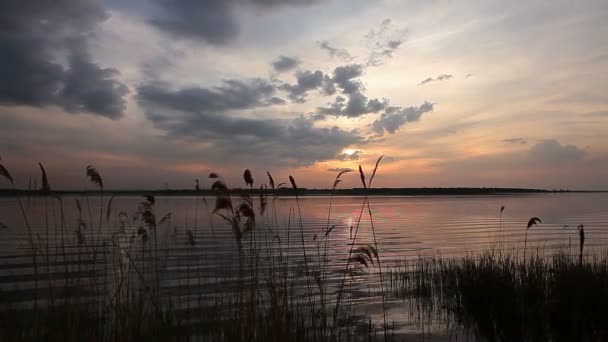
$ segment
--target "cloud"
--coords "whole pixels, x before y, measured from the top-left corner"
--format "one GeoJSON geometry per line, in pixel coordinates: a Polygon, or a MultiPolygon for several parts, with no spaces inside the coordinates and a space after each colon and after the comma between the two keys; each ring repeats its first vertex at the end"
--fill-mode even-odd
{"type": "Polygon", "coordinates": [[[169,0],[156,0],[162,14],[157,17],[150,20],[151,24],[177,38],[199,39],[214,45],[222,45],[236,38],[239,30],[239,26],[233,12],[234,1],[221,0],[210,0],[206,1],[190,0],[175,1],[169,0]]]}
{"type": "Polygon", "coordinates": [[[418,84],[419,86],[422,85],[432,82],[437,81],[441,81],[448,80],[454,77],[452,74],[440,74],[435,78],[429,77],[423,80],[418,84]]]}
{"type": "Polygon", "coordinates": [[[123,98],[129,91],[127,87],[113,78],[118,75],[118,70],[111,68],[101,68],[97,65],[91,62],[91,57],[86,51],[74,51],[70,57],[69,62],[70,68],[66,71],[65,76],[64,86],[60,93],[61,103],[66,110],[70,112],[88,112],[95,113],[112,118],[117,118],[121,117],[126,108],[126,104],[123,98]]]}
{"type": "Polygon", "coordinates": [[[382,163],[385,164],[396,162],[402,160],[402,158],[400,157],[396,157],[388,155],[384,155],[383,160],[382,158],[382,163]]]}
{"type": "Polygon", "coordinates": [[[503,139],[502,142],[506,143],[515,144],[519,144],[523,145],[527,144],[527,143],[526,139],[517,137],[519,138],[513,138],[503,139]]]}
{"type": "Polygon", "coordinates": [[[332,87],[334,94],[336,87],[348,98],[341,96],[335,97],[335,102],[330,103],[328,107],[318,107],[317,110],[320,114],[337,116],[356,117],[371,113],[376,113],[382,111],[388,104],[388,100],[370,99],[363,93],[364,88],[363,84],[358,78],[363,75],[363,66],[359,64],[348,64],[350,65],[339,66],[334,69],[332,77],[327,80],[332,83],[332,87]]]}
{"type": "Polygon", "coordinates": [[[437,80],[443,81],[441,80],[448,80],[454,77],[452,76],[454,75],[448,74],[441,74],[437,76],[437,80]]]}
{"type": "Polygon", "coordinates": [[[419,85],[422,85],[433,81],[435,80],[431,77],[429,77],[425,79],[420,82],[419,85]]]}
{"type": "Polygon", "coordinates": [[[108,15],[98,2],[90,0],[76,1],[61,0],[52,2],[43,1],[30,4],[26,6],[9,1],[0,3],[0,51],[0,75],[0,104],[11,105],[24,105],[38,107],[57,105],[70,112],[87,112],[114,119],[122,116],[126,106],[124,97],[128,92],[128,88],[115,79],[119,73],[116,69],[102,67],[95,63],[88,50],[88,40],[99,23],[105,20],[108,15]],[[67,69],[56,56],[68,55],[67,69]]]}
{"type": "Polygon", "coordinates": [[[359,97],[363,96],[360,91],[364,89],[361,81],[356,79],[363,75],[363,67],[358,64],[351,64],[349,65],[339,66],[335,68],[331,77],[319,70],[313,71],[308,70],[302,71],[297,71],[295,75],[297,82],[293,85],[285,83],[279,87],[287,92],[289,97],[292,101],[301,103],[306,101],[306,93],[309,91],[319,89],[323,95],[330,96],[336,93],[338,87],[343,94],[354,94],[353,101],[357,101],[355,97],[359,97]]]}
{"type": "Polygon", "coordinates": [[[378,66],[383,64],[386,59],[392,58],[395,51],[402,45],[408,30],[404,28],[400,28],[394,25],[390,19],[384,19],[378,28],[370,30],[366,36],[367,44],[370,51],[365,64],[367,66],[378,66]]]}
{"type": "Polygon", "coordinates": [[[352,172],[355,170],[351,168],[339,167],[335,167],[337,168],[331,168],[327,169],[327,171],[332,172],[340,173],[341,172],[352,172]]]}
{"type": "Polygon", "coordinates": [[[366,142],[357,130],[346,131],[336,126],[330,127],[316,127],[314,118],[300,115],[291,120],[283,119],[266,119],[243,117],[236,112],[261,106],[269,106],[275,90],[266,83],[256,79],[248,82],[240,81],[227,81],[224,85],[211,89],[199,87],[173,90],[162,84],[153,84],[141,86],[138,93],[138,101],[145,110],[146,117],[159,129],[165,132],[170,139],[189,140],[195,143],[202,142],[209,146],[208,155],[224,161],[231,160],[258,162],[270,162],[293,166],[313,164],[318,161],[334,159],[345,147],[366,142]]]}
{"type": "Polygon", "coordinates": [[[581,114],[581,116],[589,118],[608,118],[608,111],[597,111],[595,112],[589,112],[581,114]]]}
{"type": "Polygon", "coordinates": [[[345,161],[351,161],[358,160],[360,159],[363,152],[359,150],[349,153],[351,154],[345,153],[339,154],[337,157],[338,160],[345,161]]]}
{"type": "Polygon", "coordinates": [[[283,56],[279,56],[276,60],[272,62],[273,69],[277,72],[284,72],[290,70],[294,68],[300,64],[300,60],[298,58],[292,57],[283,56]]]}
{"type": "Polygon", "coordinates": [[[237,7],[245,5],[257,7],[257,10],[270,10],[283,6],[306,5],[316,3],[315,0],[241,0],[182,0],[178,1],[170,0],[153,0],[158,7],[156,15],[148,21],[152,25],[176,38],[182,38],[202,41],[214,45],[225,45],[232,41],[238,36],[240,28],[237,18],[237,7]]]}
{"type": "Polygon", "coordinates": [[[201,87],[191,87],[174,90],[170,89],[166,83],[154,82],[142,85],[138,89],[138,101],[145,106],[152,105],[188,112],[198,112],[202,111],[216,113],[234,110],[241,110],[259,107],[265,107],[284,103],[286,102],[275,95],[277,90],[274,85],[263,79],[256,78],[247,80],[225,80],[222,85],[211,88],[201,87]]]}
{"type": "Polygon", "coordinates": [[[471,186],[497,186],[543,188],[553,189],[557,188],[592,189],[605,188],[606,175],[604,171],[608,165],[608,159],[596,156],[590,156],[586,158],[587,154],[585,150],[574,145],[564,144],[554,139],[546,139],[538,142],[528,149],[469,156],[459,156],[455,158],[447,158],[433,165],[443,177],[451,180],[452,184],[471,186]]]}
{"type": "Polygon", "coordinates": [[[353,58],[349,52],[346,49],[338,48],[331,46],[329,42],[325,41],[319,41],[318,43],[317,41],[317,46],[328,53],[332,58],[335,57],[348,61],[352,60],[353,58]]]}
{"type": "Polygon", "coordinates": [[[554,139],[547,139],[536,144],[529,149],[529,153],[534,160],[536,161],[548,163],[553,163],[574,162],[582,160],[585,154],[585,150],[581,149],[574,145],[563,145],[558,141],[554,139]]]}
{"type": "Polygon", "coordinates": [[[388,104],[388,100],[368,99],[369,98],[360,92],[356,92],[349,95],[347,99],[341,96],[337,96],[334,103],[330,103],[328,107],[318,107],[317,109],[318,113],[325,115],[342,116],[353,118],[372,113],[376,113],[384,109],[388,104]]]}
{"type": "Polygon", "coordinates": [[[296,76],[297,83],[295,85],[285,84],[281,85],[281,89],[287,91],[289,97],[292,101],[301,103],[306,101],[306,94],[308,91],[316,89],[321,87],[323,83],[324,79],[324,75],[322,71],[318,70],[314,71],[304,70],[306,71],[297,71],[295,76],[296,76]]]}
{"type": "Polygon", "coordinates": [[[332,81],[342,90],[343,94],[351,94],[357,92],[362,89],[362,83],[355,79],[363,75],[363,67],[359,64],[348,64],[350,65],[339,66],[334,69],[332,81]]]}
{"type": "Polygon", "coordinates": [[[372,123],[372,129],[377,135],[382,136],[386,132],[393,134],[408,122],[415,122],[419,120],[424,113],[433,111],[434,104],[425,101],[421,106],[411,106],[406,108],[394,107],[388,107],[382,115],[372,123]]]}

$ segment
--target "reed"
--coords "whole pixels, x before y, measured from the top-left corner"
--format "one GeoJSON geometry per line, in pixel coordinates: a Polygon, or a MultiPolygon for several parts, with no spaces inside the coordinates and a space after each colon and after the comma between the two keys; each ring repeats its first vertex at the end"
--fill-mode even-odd
{"type": "Polygon", "coordinates": [[[407,299],[416,304],[413,309],[425,313],[427,317],[442,317],[446,325],[451,324],[461,327],[461,333],[479,340],[498,341],[599,341],[608,338],[608,316],[604,309],[608,303],[608,257],[603,254],[582,262],[561,251],[548,257],[536,254],[524,261],[516,256],[509,254],[496,255],[490,252],[458,258],[429,257],[401,262],[401,266],[389,272],[391,292],[395,297],[407,299]]]}
{"type": "MultiPolygon", "coordinates": [[[[0,340],[75,340],[98,341],[150,340],[261,341],[312,341],[389,340],[395,338],[391,330],[388,303],[409,303],[409,310],[419,311],[422,326],[432,325],[434,317],[440,317],[487,340],[605,340],[608,320],[602,310],[608,303],[608,261],[606,257],[585,257],[585,227],[579,225],[579,257],[561,254],[549,258],[537,255],[526,256],[528,231],[542,222],[536,217],[529,220],[525,231],[523,259],[506,253],[489,253],[461,258],[419,258],[391,268],[383,257],[377,234],[373,207],[367,192],[380,172],[381,156],[369,177],[360,166],[358,176],[365,191],[355,223],[349,228],[334,221],[334,196],[330,194],[320,228],[309,228],[303,217],[300,190],[293,176],[287,179],[295,196],[295,204],[285,209],[286,217],[279,216],[280,192],[269,192],[283,188],[268,171],[267,184],[254,183],[254,172],[248,169],[242,174],[246,189],[231,189],[219,173],[210,173],[208,187],[215,192],[209,203],[200,195],[201,185],[197,178],[194,185],[194,226],[182,226],[171,212],[164,212],[163,202],[151,195],[143,195],[134,208],[122,207],[122,201],[110,197],[106,204],[100,194],[99,209],[90,207],[97,199],[79,198],[72,202],[55,196],[44,166],[40,163],[42,205],[48,204],[40,217],[30,213],[19,197],[15,199],[27,230],[28,253],[34,269],[31,303],[10,305],[0,302],[0,340]],[[382,318],[375,321],[355,305],[357,285],[362,275],[380,285],[376,294],[382,298],[382,318]],[[228,236],[231,246],[229,252],[214,248],[222,236],[228,236]],[[329,260],[329,248],[344,248],[338,259],[329,260]],[[47,221],[39,237],[32,222],[47,221]],[[66,207],[75,206],[74,217],[65,217],[66,207]],[[364,240],[362,231],[369,221],[370,237],[364,240]],[[203,215],[209,218],[208,228],[203,226],[203,215]],[[574,316],[571,326],[566,325],[569,315],[574,316]],[[198,211],[201,200],[207,210],[198,211]],[[211,264],[211,273],[203,270],[211,264]],[[338,268],[329,267],[337,261],[338,268]]],[[[106,185],[98,169],[88,166],[85,178],[101,191],[106,185]]],[[[0,163],[0,177],[12,185],[15,181],[6,167],[0,163]]],[[[336,190],[348,172],[341,172],[333,179],[332,190],[336,190]]],[[[502,241],[502,207],[499,220],[502,241]]]]}

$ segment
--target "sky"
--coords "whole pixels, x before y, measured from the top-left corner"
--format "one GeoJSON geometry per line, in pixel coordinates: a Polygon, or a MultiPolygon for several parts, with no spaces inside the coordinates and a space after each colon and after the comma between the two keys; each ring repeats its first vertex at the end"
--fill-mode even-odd
{"type": "MultiPolygon", "coordinates": [[[[87,189],[86,165],[93,165],[100,171],[107,189],[193,188],[196,177],[205,185],[209,172],[220,172],[232,187],[243,186],[242,171],[250,168],[257,185],[266,181],[266,171],[270,171],[279,184],[293,174],[300,187],[330,188],[337,172],[347,169],[372,171],[377,158],[384,155],[374,184],[379,187],[524,187],[554,189],[608,190],[608,20],[608,1],[523,1],[277,0],[108,0],[6,1],[0,3],[0,157],[19,187],[27,187],[30,180],[40,178],[38,161],[45,165],[53,189],[87,189]]],[[[360,187],[357,171],[344,177],[343,187],[360,187]]]]}

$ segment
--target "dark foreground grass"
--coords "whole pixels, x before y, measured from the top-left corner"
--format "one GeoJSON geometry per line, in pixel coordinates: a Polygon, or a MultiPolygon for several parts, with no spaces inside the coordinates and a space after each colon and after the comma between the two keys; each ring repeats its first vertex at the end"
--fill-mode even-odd
{"type": "MultiPolygon", "coordinates": [[[[381,322],[372,322],[364,313],[353,310],[351,290],[355,277],[374,267],[380,270],[379,284],[383,284],[377,243],[360,241],[356,236],[364,214],[372,215],[368,197],[364,197],[354,235],[347,243],[348,256],[338,262],[344,265],[336,275],[338,282],[329,278],[327,250],[332,231],[330,203],[326,226],[311,238],[305,236],[296,181],[290,176],[291,191],[296,197],[296,207],[291,209],[287,218],[277,218],[275,198],[269,190],[282,189],[268,172],[268,184],[262,184],[255,192],[253,174],[246,169],[243,178],[250,191],[233,190],[218,173],[209,174],[213,198],[203,197],[199,182],[195,181],[195,203],[194,226],[179,229],[171,224],[172,213],[158,213],[154,195],[144,195],[133,213],[112,206],[113,198],[104,198],[104,182],[97,169],[89,164],[85,175],[100,192],[99,196],[76,199],[77,217],[66,217],[64,199],[53,192],[45,168],[39,164],[43,183],[39,193],[44,210],[43,217],[32,217],[19,195],[15,198],[27,233],[25,275],[14,280],[26,282],[26,289],[0,290],[0,341],[275,341],[324,341],[387,340],[389,336],[386,311],[381,322]],[[205,246],[215,244],[215,229],[224,229],[235,239],[231,260],[221,260],[214,250],[205,250],[200,243],[201,234],[197,233],[199,207],[207,212],[211,234],[205,246]],[[42,231],[35,231],[30,223],[41,220],[45,222],[42,231]],[[212,265],[211,270],[199,271],[206,265],[212,265]],[[286,232],[277,229],[286,225],[286,232]]],[[[360,166],[360,177],[364,187],[369,188],[377,171],[380,157],[368,182],[360,166]]],[[[14,180],[6,168],[0,164],[0,175],[13,185],[14,180]]],[[[333,183],[332,191],[336,189],[346,171],[339,173],[333,183]]]]}
{"type": "Polygon", "coordinates": [[[408,263],[391,273],[390,287],[396,296],[410,299],[415,307],[425,313],[422,317],[440,317],[481,340],[498,341],[608,341],[608,260],[606,256],[580,260],[562,252],[550,258],[533,256],[527,260],[497,253],[486,253],[479,257],[467,257],[459,259],[427,258],[408,263]]]}
{"type": "MultiPolygon", "coordinates": [[[[561,253],[549,258],[533,255],[521,258],[495,251],[473,257],[417,259],[387,273],[381,263],[381,250],[377,243],[371,205],[367,196],[363,198],[356,223],[351,226],[345,254],[337,271],[330,273],[328,257],[329,237],[336,226],[331,224],[332,196],[328,200],[327,225],[311,238],[305,236],[296,181],[290,176],[291,191],[296,197],[296,208],[290,208],[288,218],[278,218],[274,196],[265,190],[283,189],[268,172],[268,183],[253,191],[254,179],[249,169],[242,174],[249,191],[232,190],[217,172],[209,175],[214,198],[205,198],[196,179],[194,226],[179,229],[171,224],[171,213],[158,213],[154,196],[144,196],[135,212],[126,212],[112,206],[112,199],[103,198],[103,180],[95,167],[86,167],[86,176],[101,192],[101,196],[76,200],[77,217],[65,218],[63,198],[53,193],[44,167],[40,164],[45,223],[44,231],[34,231],[29,223],[35,219],[26,210],[20,197],[15,197],[27,232],[26,256],[30,261],[21,280],[27,283],[27,296],[17,299],[14,293],[0,288],[0,341],[310,341],[399,340],[389,329],[391,323],[386,304],[387,289],[396,297],[409,300],[410,307],[403,310],[419,315],[422,328],[439,323],[457,328],[484,341],[605,341],[608,336],[608,257],[584,258],[584,228],[579,226],[579,257],[561,253]],[[208,213],[211,239],[215,239],[215,229],[226,229],[234,239],[233,262],[221,261],[214,250],[204,250],[197,232],[199,206],[208,213]],[[376,295],[382,299],[382,319],[374,321],[353,304],[357,299],[356,282],[363,273],[377,278],[380,290],[376,295]],[[358,235],[363,215],[368,219],[374,240],[364,242],[358,235]],[[205,273],[200,272],[201,260],[215,266],[205,273]],[[182,236],[179,249],[171,236],[182,236]],[[185,279],[175,270],[186,269],[185,279]]],[[[372,186],[381,157],[368,179],[359,167],[362,186],[366,190],[372,186]]],[[[12,184],[14,179],[0,163],[0,174],[12,184]]],[[[541,220],[532,217],[524,234],[541,220]]],[[[344,172],[340,172],[333,183],[332,191],[336,189],[344,172]]]]}

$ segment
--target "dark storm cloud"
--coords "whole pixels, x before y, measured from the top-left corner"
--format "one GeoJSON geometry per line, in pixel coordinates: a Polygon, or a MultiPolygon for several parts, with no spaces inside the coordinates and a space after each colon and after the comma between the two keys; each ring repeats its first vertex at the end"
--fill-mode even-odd
{"type": "Polygon", "coordinates": [[[425,101],[421,106],[411,106],[406,108],[394,107],[388,107],[382,115],[372,123],[372,129],[377,135],[382,136],[386,132],[393,134],[401,128],[406,123],[418,121],[424,113],[433,111],[434,104],[425,101]]]}
{"type": "Polygon", "coordinates": [[[129,92],[127,87],[113,78],[118,75],[118,70],[111,68],[101,68],[91,61],[90,55],[85,50],[74,50],[69,59],[69,68],[65,74],[64,86],[60,93],[61,104],[68,112],[88,112],[95,113],[112,118],[120,118],[124,112],[126,105],[123,96],[129,92]]]}
{"type": "Polygon", "coordinates": [[[319,1],[314,0],[178,0],[153,0],[158,6],[157,15],[149,21],[152,25],[176,38],[183,38],[203,41],[215,45],[224,45],[235,39],[240,31],[236,13],[237,7],[245,5],[254,6],[263,10],[267,10],[283,6],[309,5],[319,1]]]}
{"type": "Polygon", "coordinates": [[[283,56],[279,56],[276,60],[272,62],[272,66],[276,72],[284,72],[290,70],[294,68],[298,65],[300,64],[300,62],[298,58],[283,56]]]}
{"type": "Polygon", "coordinates": [[[105,11],[97,1],[90,0],[74,1],[70,0],[22,2],[8,0],[0,3],[0,76],[0,104],[38,106],[57,105],[71,112],[88,112],[111,118],[117,118],[123,115],[125,107],[124,95],[128,92],[127,88],[115,79],[118,71],[111,68],[102,68],[94,62],[88,51],[87,40],[96,26],[108,17],[105,11]],[[56,60],[57,54],[68,54],[67,68],[56,60]]]}

